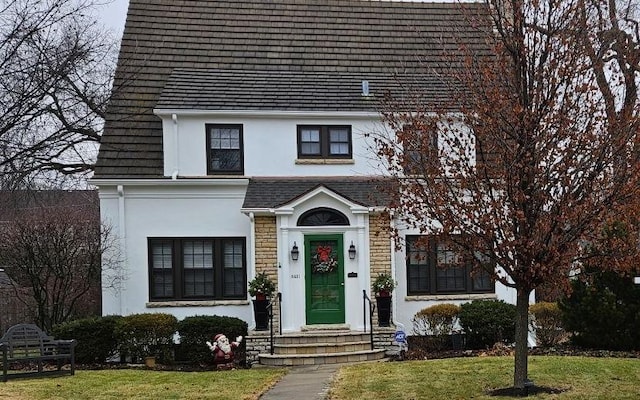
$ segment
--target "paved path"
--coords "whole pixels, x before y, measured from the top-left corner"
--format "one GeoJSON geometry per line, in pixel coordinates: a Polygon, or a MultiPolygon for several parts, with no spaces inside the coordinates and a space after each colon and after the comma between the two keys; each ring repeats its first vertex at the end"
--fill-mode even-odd
{"type": "Polygon", "coordinates": [[[319,365],[296,367],[291,368],[288,374],[283,377],[276,385],[260,397],[260,400],[325,400],[330,384],[334,374],[337,370],[338,366],[334,364],[319,365]]]}

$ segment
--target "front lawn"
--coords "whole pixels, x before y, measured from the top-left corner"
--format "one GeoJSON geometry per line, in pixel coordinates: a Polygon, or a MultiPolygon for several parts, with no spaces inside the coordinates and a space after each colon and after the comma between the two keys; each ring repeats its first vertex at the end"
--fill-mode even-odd
{"type": "MultiPolygon", "coordinates": [[[[512,385],[513,369],[513,357],[477,357],[475,358],[461,358],[351,365],[340,369],[330,392],[330,399],[339,400],[382,399],[386,400],[451,399],[506,399],[506,397],[493,397],[487,394],[488,390],[508,387],[512,385]]],[[[529,376],[537,386],[563,390],[558,394],[538,394],[528,398],[543,399],[640,399],[640,359],[571,357],[542,356],[529,358],[529,376]]]]}
{"type": "Polygon", "coordinates": [[[0,382],[0,400],[86,399],[96,400],[111,399],[115,400],[129,399],[236,400],[253,400],[276,382],[287,371],[283,369],[253,368],[228,371],[196,372],[152,371],[118,369],[120,370],[77,371],[75,376],[21,380],[11,380],[6,383],[0,382]]]}

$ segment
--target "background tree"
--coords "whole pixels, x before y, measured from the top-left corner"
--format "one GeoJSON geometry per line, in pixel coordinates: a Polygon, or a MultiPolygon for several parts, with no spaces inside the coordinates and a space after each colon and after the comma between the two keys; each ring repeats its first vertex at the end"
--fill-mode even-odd
{"type": "Polygon", "coordinates": [[[100,29],[91,15],[94,2],[79,0],[0,0],[0,116],[0,188],[22,187],[36,176],[50,178],[54,176],[84,173],[92,170],[103,125],[105,108],[109,99],[115,61],[116,42],[100,29]]]}
{"type": "MultiPolygon", "coordinates": [[[[390,93],[382,103],[383,120],[391,131],[374,134],[378,155],[394,184],[388,192],[393,197],[388,209],[400,220],[400,227],[413,227],[424,233],[447,235],[461,248],[473,252],[475,268],[490,271],[496,280],[517,291],[517,307],[514,388],[522,389],[527,381],[527,322],[529,297],[533,290],[546,282],[567,287],[569,273],[586,258],[599,258],[598,266],[618,272],[628,271],[637,259],[636,235],[608,235],[605,231],[617,226],[630,231],[637,229],[640,180],[640,128],[638,94],[640,58],[640,34],[638,20],[633,17],[634,4],[611,0],[487,0],[486,15],[469,15],[469,23],[476,27],[486,46],[475,47],[461,42],[458,49],[443,49],[451,61],[436,71],[425,71],[426,76],[439,78],[450,96],[436,105],[425,101],[420,90],[421,77],[400,77],[407,89],[404,93],[390,93]],[[606,241],[605,251],[585,253],[583,244],[606,241]]],[[[454,30],[441,34],[455,36],[454,30]]]]}
{"type": "MultiPolygon", "coordinates": [[[[71,192],[53,191],[47,193],[48,199],[40,204],[28,199],[18,199],[21,208],[16,208],[10,219],[5,219],[0,230],[0,264],[11,279],[15,295],[27,308],[31,316],[39,326],[48,331],[55,325],[78,317],[100,312],[101,276],[105,287],[117,285],[119,277],[118,259],[113,249],[113,238],[108,227],[101,225],[96,192],[71,192]],[[81,202],[68,202],[69,192],[81,195],[81,202]]],[[[15,200],[18,195],[33,196],[33,191],[8,193],[15,200]]]]}

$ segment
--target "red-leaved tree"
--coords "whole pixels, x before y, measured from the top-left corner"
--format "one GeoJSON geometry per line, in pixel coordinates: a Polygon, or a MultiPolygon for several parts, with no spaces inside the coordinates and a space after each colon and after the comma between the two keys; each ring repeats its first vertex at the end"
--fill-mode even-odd
{"type": "Polygon", "coordinates": [[[469,15],[469,25],[476,27],[491,51],[479,52],[461,40],[457,53],[447,49],[451,62],[424,74],[437,75],[448,89],[448,97],[436,104],[423,98],[419,78],[404,79],[412,87],[403,94],[389,93],[382,103],[383,120],[390,130],[373,134],[379,157],[394,183],[389,208],[402,226],[418,229],[423,233],[446,235],[460,247],[476,254],[474,268],[490,270],[496,280],[517,291],[517,308],[514,388],[523,389],[528,381],[527,360],[527,324],[529,299],[533,290],[544,284],[567,286],[569,274],[578,272],[584,258],[598,258],[600,267],[628,273],[637,260],[637,231],[640,196],[640,128],[638,90],[640,79],[640,34],[638,21],[633,15],[634,5],[613,0],[487,0],[486,15],[469,15]]]}

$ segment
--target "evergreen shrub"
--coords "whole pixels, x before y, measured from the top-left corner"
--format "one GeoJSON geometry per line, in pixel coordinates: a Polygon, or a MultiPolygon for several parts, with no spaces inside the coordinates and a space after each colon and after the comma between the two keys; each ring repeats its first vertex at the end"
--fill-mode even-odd
{"type": "Polygon", "coordinates": [[[76,362],[84,364],[104,363],[110,358],[117,354],[119,345],[115,330],[118,322],[122,317],[114,315],[113,316],[95,317],[75,320],[54,326],[52,334],[57,339],[74,339],[78,342],[75,351],[76,362]]]}
{"type": "MultiPolygon", "coordinates": [[[[197,364],[203,363],[209,364],[213,362],[213,356],[206,344],[207,341],[214,342],[214,338],[217,334],[221,333],[228,337],[229,341],[233,341],[239,336],[246,337],[248,330],[247,323],[239,318],[213,315],[215,316],[194,316],[185,318],[178,322],[177,330],[180,337],[179,351],[177,355],[177,360],[197,364]]],[[[243,341],[235,352],[236,359],[242,363],[245,357],[245,346],[243,341]]]]}
{"type": "Polygon", "coordinates": [[[173,339],[176,332],[177,325],[177,321],[176,317],[170,314],[162,313],[144,313],[142,314],[134,314],[122,317],[118,322],[116,326],[116,331],[120,344],[120,349],[121,355],[131,357],[132,362],[141,362],[147,356],[153,356],[157,358],[160,363],[169,364],[173,362],[173,349],[174,343],[173,339]]]}
{"type": "Polygon", "coordinates": [[[462,304],[460,308],[459,321],[466,335],[466,344],[468,348],[477,349],[488,348],[499,342],[506,343],[513,343],[515,340],[515,328],[516,306],[503,301],[491,300],[476,300],[469,303],[462,304]]]}
{"type": "Polygon", "coordinates": [[[578,280],[572,282],[572,293],[560,302],[560,306],[564,326],[567,331],[572,333],[571,340],[575,345],[587,348],[609,350],[640,350],[640,287],[635,285],[632,277],[622,277],[612,272],[597,272],[592,274],[589,283],[578,280]]]}

